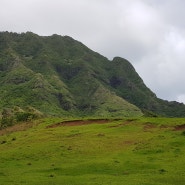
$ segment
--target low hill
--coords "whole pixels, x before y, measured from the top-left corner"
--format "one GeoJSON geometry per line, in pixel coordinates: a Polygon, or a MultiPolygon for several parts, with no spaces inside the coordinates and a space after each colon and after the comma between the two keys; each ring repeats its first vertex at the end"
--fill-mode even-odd
{"type": "Polygon", "coordinates": [[[48,185],[54,184],[77,185],[109,185],[107,184],[116,185],[124,184],[131,185],[172,185],[176,184],[180,185],[184,185],[185,179],[184,155],[185,151],[184,143],[185,143],[185,118],[147,118],[115,120],[111,119],[97,120],[76,120],[68,121],[55,118],[46,119],[18,124],[0,131],[0,149],[1,153],[0,162],[0,181],[2,185],[35,185],[39,184],[48,185]]]}
{"type": "Polygon", "coordinates": [[[29,105],[46,114],[53,115],[68,115],[108,117],[140,116],[144,113],[142,112],[174,117],[183,117],[185,114],[185,105],[175,102],[170,102],[159,99],[156,96],[151,90],[147,88],[129,61],[122,58],[116,57],[111,61],[99,54],[91,50],[81,43],[67,36],[62,37],[58,35],[46,36],[39,36],[30,32],[20,34],[5,32],[0,32],[0,109],[9,108],[16,106],[23,108],[29,105]]]}

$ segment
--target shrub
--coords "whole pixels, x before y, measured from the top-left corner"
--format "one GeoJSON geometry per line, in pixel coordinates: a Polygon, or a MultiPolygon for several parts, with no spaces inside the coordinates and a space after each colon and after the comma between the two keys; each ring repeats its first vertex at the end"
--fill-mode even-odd
{"type": "Polygon", "coordinates": [[[5,128],[5,127],[13,125],[15,121],[14,117],[9,117],[5,118],[3,117],[1,121],[1,128],[5,128]]]}
{"type": "Polygon", "coordinates": [[[183,130],[182,135],[185,136],[185,131],[184,132],[183,130]]]}
{"type": "Polygon", "coordinates": [[[1,125],[0,126],[1,128],[5,128],[5,127],[13,125],[15,121],[14,116],[14,115],[11,109],[6,109],[8,108],[4,109],[3,108],[2,114],[1,125]]]}
{"type": "Polygon", "coordinates": [[[16,121],[19,121],[17,122],[22,121],[27,121],[31,120],[36,116],[34,114],[27,112],[18,112],[16,115],[16,121]]]}

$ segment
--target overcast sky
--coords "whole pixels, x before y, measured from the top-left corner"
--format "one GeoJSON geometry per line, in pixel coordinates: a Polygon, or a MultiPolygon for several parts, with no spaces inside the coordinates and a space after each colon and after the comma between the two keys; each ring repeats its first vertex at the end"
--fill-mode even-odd
{"type": "Polygon", "coordinates": [[[0,31],[5,31],[22,32],[31,31],[40,35],[51,35],[55,33],[61,35],[68,35],[82,42],[93,50],[98,52],[111,60],[113,57],[118,56],[128,59],[134,66],[139,74],[143,79],[146,85],[160,98],[170,100],[174,100],[185,103],[185,20],[184,22],[185,14],[185,0],[0,0],[0,31]]]}

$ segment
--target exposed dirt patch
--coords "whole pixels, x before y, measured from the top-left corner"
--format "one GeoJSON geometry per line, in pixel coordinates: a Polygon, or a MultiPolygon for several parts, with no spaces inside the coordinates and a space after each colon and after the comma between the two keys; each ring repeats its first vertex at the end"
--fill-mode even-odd
{"type": "Polygon", "coordinates": [[[170,128],[170,126],[166,125],[162,125],[161,124],[160,129],[163,129],[170,128]]]}
{"type": "Polygon", "coordinates": [[[104,134],[100,133],[96,135],[99,137],[104,137],[106,135],[104,134]]]}
{"type": "Polygon", "coordinates": [[[153,129],[157,128],[157,126],[149,122],[145,123],[145,124],[143,128],[143,130],[147,132],[147,131],[151,131],[153,129]]]}
{"type": "Polygon", "coordinates": [[[103,119],[100,119],[96,120],[78,120],[66,121],[62,122],[47,126],[47,128],[53,128],[63,126],[78,126],[90,124],[103,124],[111,122],[113,120],[103,119]]]}
{"type": "MultiPolygon", "coordinates": [[[[147,122],[145,123],[143,123],[143,131],[146,132],[151,132],[155,129],[159,128],[160,129],[169,129],[173,130],[175,127],[175,130],[185,130],[185,123],[184,125],[176,126],[177,127],[167,125],[163,125],[159,126],[154,124],[155,123],[147,122]]],[[[111,125],[110,128],[125,126],[130,124],[134,124],[134,121],[136,120],[127,120],[122,123],[120,123],[116,125],[111,125]]]]}
{"type": "Polygon", "coordinates": [[[118,127],[127,125],[131,124],[134,120],[127,120],[122,123],[115,125],[109,127],[111,128],[118,127]]]}
{"type": "Polygon", "coordinates": [[[181,124],[183,125],[178,125],[174,127],[174,130],[177,131],[185,130],[185,124],[181,124]]]}
{"type": "Polygon", "coordinates": [[[174,130],[174,126],[166,125],[161,125],[160,127],[161,131],[162,129],[167,130],[174,130]]]}
{"type": "Polygon", "coordinates": [[[133,141],[127,140],[129,141],[124,141],[123,144],[126,145],[131,145],[135,144],[135,141],[133,141]]]}
{"type": "Polygon", "coordinates": [[[22,123],[18,124],[5,128],[4,127],[1,131],[0,129],[0,135],[10,134],[11,133],[19,131],[24,131],[30,128],[31,128],[36,125],[40,123],[29,122],[29,124],[27,121],[26,123],[22,123]]]}

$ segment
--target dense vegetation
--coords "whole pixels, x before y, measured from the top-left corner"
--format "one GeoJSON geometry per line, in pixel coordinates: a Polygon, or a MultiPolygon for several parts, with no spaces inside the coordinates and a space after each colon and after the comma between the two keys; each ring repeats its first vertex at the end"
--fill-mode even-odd
{"type": "Polygon", "coordinates": [[[111,61],[86,47],[81,43],[67,36],[63,36],[55,35],[42,37],[30,32],[20,34],[5,32],[0,32],[0,108],[1,112],[7,108],[13,109],[17,106],[24,110],[28,105],[47,115],[63,115],[86,116],[111,117],[140,116],[144,113],[154,115],[159,115],[175,117],[183,117],[185,112],[185,105],[175,102],[168,102],[157,98],[156,95],[147,88],[131,64],[126,60],[122,58],[116,57],[111,61]]]}
{"type": "Polygon", "coordinates": [[[81,43],[67,36],[54,35],[46,37],[39,36],[30,32],[20,34],[5,32],[0,32],[0,109],[1,113],[0,130],[0,183],[4,185],[19,185],[23,184],[32,185],[38,184],[49,185],[54,184],[77,185],[105,185],[109,184],[116,185],[124,184],[133,185],[184,185],[185,179],[184,155],[185,129],[185,118],[165,118],[161,116],[178,117],[184,117],[185,111],[185,105],[177,102],[170,102],[159,99],[145,85],[131,64],[123,58],[116,57],[111,61],[86,47],[81,43]],[[151,117],[146,119],[143,115],[151,117]]]}
{"type": "Polygon", "coordinates": [[[0,149],[1,153],[0,160],[0,182],[4,185],[33,185],[37,184],[48,185],[54,184],[77,185],[108,185],[106,184],[117,185],[123,184],[132,185],[184,185],[185,179],[185,159],[184,157],[185,149],[184,145],[185,141],[185,118],[148,118],[115,120],[92,120],[76,121],[60,123],[63,120],[54,118],[19,124],[0,131],[0,149]]]}

